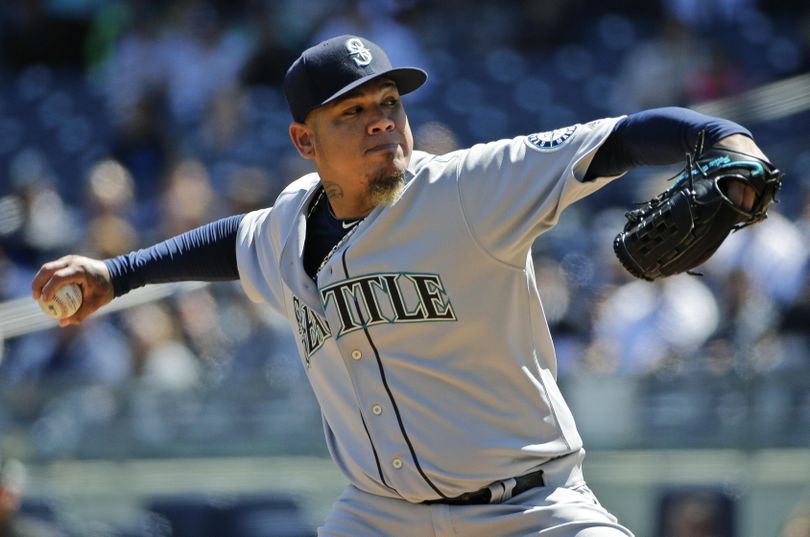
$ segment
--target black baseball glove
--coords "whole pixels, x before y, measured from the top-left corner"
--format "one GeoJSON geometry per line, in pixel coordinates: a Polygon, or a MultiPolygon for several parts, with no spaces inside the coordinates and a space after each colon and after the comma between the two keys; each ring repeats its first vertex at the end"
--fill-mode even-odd
{"type": "Polygon", "coordinates": [[[685,169],[673,178],[676,182],[667,190],[637,209],[626,213],[627,221],[623,230],[614,238],[614,250],[621,263],[633,276],[651,281],[655,279],[685,272],[694,274],[693,269],[707,260],[718,248],[731,232],[764,219],[768,208],[781,186],[782,173],[769,162],[753,156],[727,149],[715,148],[702,152],[703,137],[701,132],[694,154],[688,154],[685,169]],[[728,189],[734,180],[751,186],[756,193],[756,199],[750,211],[736,205],[728,196],[728,189]]]}

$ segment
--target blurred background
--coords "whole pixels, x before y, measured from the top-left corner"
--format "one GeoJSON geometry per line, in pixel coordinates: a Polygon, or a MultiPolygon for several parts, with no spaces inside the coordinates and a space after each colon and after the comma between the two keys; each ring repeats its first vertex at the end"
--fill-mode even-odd
{"type": "Polygon", "coordinates": [[[41,263],[71,252],[103,258],[136,249],[220,217],[269,206],[283,187],[309,169],[293,150],[286,133],[290,118],[279,86],[288,65],[306,46],[340,33],[359,33],[384,46],[396,64],[422,66],[431,73],[427,87],[405,98],[417,148],[440,153],[482,141],[536,132],[659,106],[685,106],[742,122],[787,176],[768,221],[731,236],[703,270],[704,277],[680,276],[652,284],[629,279],[614,260],[610,242],[624,224],[624,210],[662,190],[674,169],[639,169],[568,210],[557,227],[534,245],[537,276],[559,355],[560,383],[589,449],[585,475],[603,503],[640,537],[809,537],[810,528],[810,6],[803,0],[506,0],[311,0],[3,0],[0,17],[0,527],[14,515],[32,534],[95,537],[292,537],[312,535],[346,482],[325,453],[319,414],[284,320],[246,300],[237,284],[159,286],[134,292],[80,327],[58,330],[29,297],[31,278],[41,263]]]}

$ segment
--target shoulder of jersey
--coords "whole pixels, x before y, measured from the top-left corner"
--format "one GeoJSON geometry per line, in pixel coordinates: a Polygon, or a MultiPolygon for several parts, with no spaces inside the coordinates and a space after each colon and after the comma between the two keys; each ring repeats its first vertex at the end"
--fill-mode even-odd
{"type": "Polygon", "coordinates": [[[306,197],[317,185],[319,181],[319,176],[315,173],[310,173],[290,183],[277,197],[272,206],[273,213],[277,215],[286,214],[291,217],[297,210],[306,197]]]}
{"type": "Polygon", "coordinates": [[[446,154],[438,155],[417,150],[413,151],[408,169],[411,173],[416,174],[425,167],[433,163],[445,163],[452,160],[456,156],[464,151],[463,148],[446,154]]]}
{"type": "Polygon", "coordinates": [[[434,155],[423,151],[417,150],[413,150],[408,168],[412,173],[417,173],[423,167],[431,160],[436,156],[434,155]]]}
{"type": "Polygon", "coordinates": [[[292,194],[294,195],[310,191],[319,181],[319,177],[317,173],[313,172],[303,176],[287,185],[281,193],[279,197],[292,194]]]}

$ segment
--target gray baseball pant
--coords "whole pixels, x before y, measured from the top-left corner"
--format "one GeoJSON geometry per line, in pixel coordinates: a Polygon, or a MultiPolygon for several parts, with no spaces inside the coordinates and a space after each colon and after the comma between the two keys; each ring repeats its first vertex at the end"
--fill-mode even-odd
{"type": "Polygon", "coordinates": [[[324,524],[318,531],[318,537],[520,537],[529,536],[552,537],[633,537],[632,533],[618,523],[616,518],[601,506],[582,478],[581,465],[584,451],[551,461],[543,465],[545,486],[528,490],[502,503],[475,505],[420,504],[366,493],[351,485],[344,490],[324,524]]]}

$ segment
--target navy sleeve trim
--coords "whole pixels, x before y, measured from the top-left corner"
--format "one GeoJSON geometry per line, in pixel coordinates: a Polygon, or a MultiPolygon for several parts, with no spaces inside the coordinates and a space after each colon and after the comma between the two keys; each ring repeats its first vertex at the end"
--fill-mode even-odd
{"type": "Polygon", "coordinates": [[[683,161],[686,153],[694,149],[700,130],[705,130],[705,146],[710,147],[725,137],[735,134],[742,134],[752,138],[751,133],[743,127],[729,120],[708,116],[685,108],[673,107],[666,107],[647,110],[629,115],[617,123],[605,142],[598,150],[588,169],[585,180],[589,180],[598,177],[619,175],[636,166],[653,165],[666,165],[683,161]]]}
{"type": "Polygon", "coordinates": [[[121,296],[133,289],[149,284],[184,281],[218,281],[235,280],[239,278],[236,254],[236,239],[239,225],[243,218],[243,214],[224,218],[189,231],[147,248],[104,260],[111,276],[115,297],[121,296]]]}

